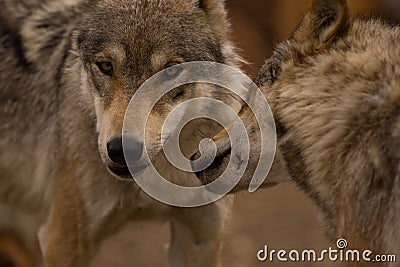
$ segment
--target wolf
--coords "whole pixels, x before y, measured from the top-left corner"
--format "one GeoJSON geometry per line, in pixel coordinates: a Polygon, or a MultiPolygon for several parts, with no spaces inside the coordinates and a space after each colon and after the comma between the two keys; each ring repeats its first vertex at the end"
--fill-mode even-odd
{"type": "MultiPolygon", "coordinates": [[[[147,195],[134,183],[125,161],[122,145],[122,130],[125,112],[130,100],[142,83],[166,67],[169,80],[180,75],[179,63],[194,61],[213,61],[239,68],[242,62],[229,38],[230,27],[223,0],[66,0],[2,0],[0,4],[0,55],[4,62],[0,66],[0,196],[1,203],[29,212],[36,219],[46,267],[87,267],[101,240],[115,231],[128,221],[147,219],[171,221],[171,240],[169,260],[171,266],[220,266],[219,256],[232,202],[230,198],[196,209],[175,208],[158,202],[147,195]]],[[[150,115],[146,131],[146,144],[149,148],[149,156],[159,170],[168,176],[189,185],[201,185],[193,174],[179,173],[165,162],[160,144],[162,123],[174,106],[192,97],[211,96],[229,103],[232,108],[239,111],[242,104],[234,95],[204,84],[192,84],[177,88],[159,101],[150,115]]],[[[200,119],[182,133],[181,140],[186,154],[194,154],[199,140],[216,134],[216,124],[200,119]]],[[[139,161],[143,153],[145,142],[137,137],[130,137],[134,145],[129,152],[139,161]]]]}
{"type": "MultiPolygon", "coordinates": [[[[278,137],[278,148],[274,164],[265,185],[271,185],[272,180],[278,180],[286,175],[308,195],[318,207],[328,236],[333,240],[345,237],[351,247],[361,251],[368,249],[381,254],[398,254],[400,250],[400,72],[400,27],[388,24],[377,18],[349,17],[346,0],[314,0],[310,10],[297,27],[290,39],[278,45],[272,57],[266,61],[255,80],[260,86],[269,102],[275,118],[278,137]]],[[[228,162],[238,165],[243,163],[235,160],[236,156],[231,154],[231,146],[226,131],[222,131],[213,138],[218,148],[215,164],[197,175],[205,184],[215,180],[226,167],[228,162]]],[[[235,190],[239,191],[248,188],[260,151],[258,127],[249,108],[244,107],[239,114],[246,125],[252,146],[252,151],[246,172],[235,190]]],[[[388,263],[380,263],[380,266],[395,266],[388,263]]]]}

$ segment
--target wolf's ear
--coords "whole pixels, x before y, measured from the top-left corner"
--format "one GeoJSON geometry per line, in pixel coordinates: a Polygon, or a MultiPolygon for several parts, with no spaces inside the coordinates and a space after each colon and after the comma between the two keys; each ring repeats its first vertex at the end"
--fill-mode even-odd
{"type": "Polygon", "coordinates": [[[210,20],[211,25],[215,30],[218,35],[223,38],[227,36],[227,32],[229,27],[229,23],[227,17],[227,12],[225,6],[224,0],[197,0],[197,4],[199,8],[203,10],[206,13],[210,20]]]}
{"type": "Polygon", "coordinates": [[[312,42],[313,48],[317,50],[321,50],[327,47],[339,37],[348,29],[349,15],[348,7],[346,1],[347,0],[314,0],[311,9],[304,18],[293,35],[294,39],[300,42],[312,42]]]}

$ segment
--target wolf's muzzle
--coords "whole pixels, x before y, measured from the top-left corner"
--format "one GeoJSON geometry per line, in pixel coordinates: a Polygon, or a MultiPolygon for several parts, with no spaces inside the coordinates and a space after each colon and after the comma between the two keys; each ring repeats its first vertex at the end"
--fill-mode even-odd
{"type": "MultiPolygon", "coordinates": [[[[111,172],[117,176],[123,178],[133,178],[127,164],[125,157],[125,155],[129,155],[129,163],[134,165],[135,163],[140,161],[143,151],[143,143],[133,137],[124,137],[128,140],[127,142],[129,145],[125,147],[125,152],[124,149],[122,140],[122,136],[113,136],[107,144],[107,150],[108,156],[111,160],[113,164],[108,167],[111,172]]],[[[132,166],[131,170],[138,172],[145,168],[141,166],[132,166]]]]}
{"type": "MultiPolygon", "coordinates": [[[[223,149],[219,148],[219,149],[215,158],[211,165],[209,166],[205,169],[201,171],[195,172],[195,174],[200,181],[205,185],[209,184],[215,180],[223,173],[227,166],[229,162],[231,154],[231,148],[229,147],[223,147],[223,149]]],[[[193,156],[191,158],[192,161],[199,159],[202,156],[200,152],[198,152],[193,156]]],[[[203,169],[202,166],[194,166],[192,163],[192,167],[195,169],[203,169]]]]}

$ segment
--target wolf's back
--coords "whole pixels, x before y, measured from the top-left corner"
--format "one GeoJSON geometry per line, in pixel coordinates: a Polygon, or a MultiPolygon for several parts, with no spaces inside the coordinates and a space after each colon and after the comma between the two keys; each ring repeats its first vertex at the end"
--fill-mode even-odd
{"type": "Polygon", "coordinates": [[[17,27],[23,20],[31,15],[34,10],[40,7],[45,1],[35,0],[2,0],[0,3],[0,18],[2,23],[0,25],[4,26],[5,24],[9,27],[17,27]]]}

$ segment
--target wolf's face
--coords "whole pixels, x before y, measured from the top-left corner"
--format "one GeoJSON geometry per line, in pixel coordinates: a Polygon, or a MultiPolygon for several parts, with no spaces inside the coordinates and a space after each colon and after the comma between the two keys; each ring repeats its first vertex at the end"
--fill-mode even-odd
{"type": "MultiPolygon", "coordinates": [[[[310,174],[319,172],[325,174],[334,159],[328,157],[335,148],[337,155],[346,150],[344,139],[350,138],[344,134],[350,129],[354,129],[366,119],[362,117],[369,113],[367,104],[378,100],[378,96],[388,88],[393,92],[392,98],[396,99],[395,93],[398,82],[399,67],[398,58],[400,51],[395,46],[399,37],[399,30],[373,19],[349,19],[346,0],[314,0],[312,8],[295,31],[292,38],[280,44],[276,49],[273,55],[262,68],[256,81],[267,96],[275,118],[278,136],[278,152],[269,177],[266,181],[266,186],[282,178],[279,169],[285,165],[291,177],[303,187],[317,191],[321,197],[325,195],[329,198],[329,190],[310,178],[310,174]],[[282,155],[286,163],[282,165],[282,155]],[[351,107],[353,114],[349,114],[351,107]]],[[[223,172],[231,158],[231,145],[226,132],[222,132],[214,137],[218,149],[216,162],[207,170],[197,174],[204,184],[213,181],[223,172]]],[[[249,168],[235,190],[247,190],[258,161],[259,135],[255,122],[249,122],[247,128],[254,153],[250,153],[249,168]]],[[[240,113],[244,121],[251,113],[245,110],[240,113]]]]}
{"type": "MultiPolygon", "coordinates": [[[[164,76],[165,80],[178,78],[182,71],[176,64],[193,61],[210,61],[231,64],[236,60],[227,36],[229,27],[222,1],[218,0],[154,0],[124,0],[104,1],[100,0],[91,2],[76,32],[77,45],[82,62],[82,79],[85,94],[90,98],[97,117],[98,143],[100,153],[104,162],[113,174],[122,178],[131,177],[125,162],[122,146],[122,131],[125,113],[130,101],[139,87],[148,79],[160,71],[168,68],[164,76]]],[[[161,150],[162,133],[161,128],[168,114],[180,103],[193,97],[215,94],[210,87],[203,85],[189,85],[177,88],[166,95],[157,103],[149,117],[146,130],[146,141],[150,158],[154,158],[161,150]]],[[[143,140],[135,136],[129,136],[132,146],[130,153],[139,163],[144,147],[143,140]]],[[[147,166],[137,166],[138,172],[147,166]]],[[[141,99],[145,102],[149,102],[153,99],[141,99]]],[[[212,131],[203,128],[203,132],[212,131]]]]}

